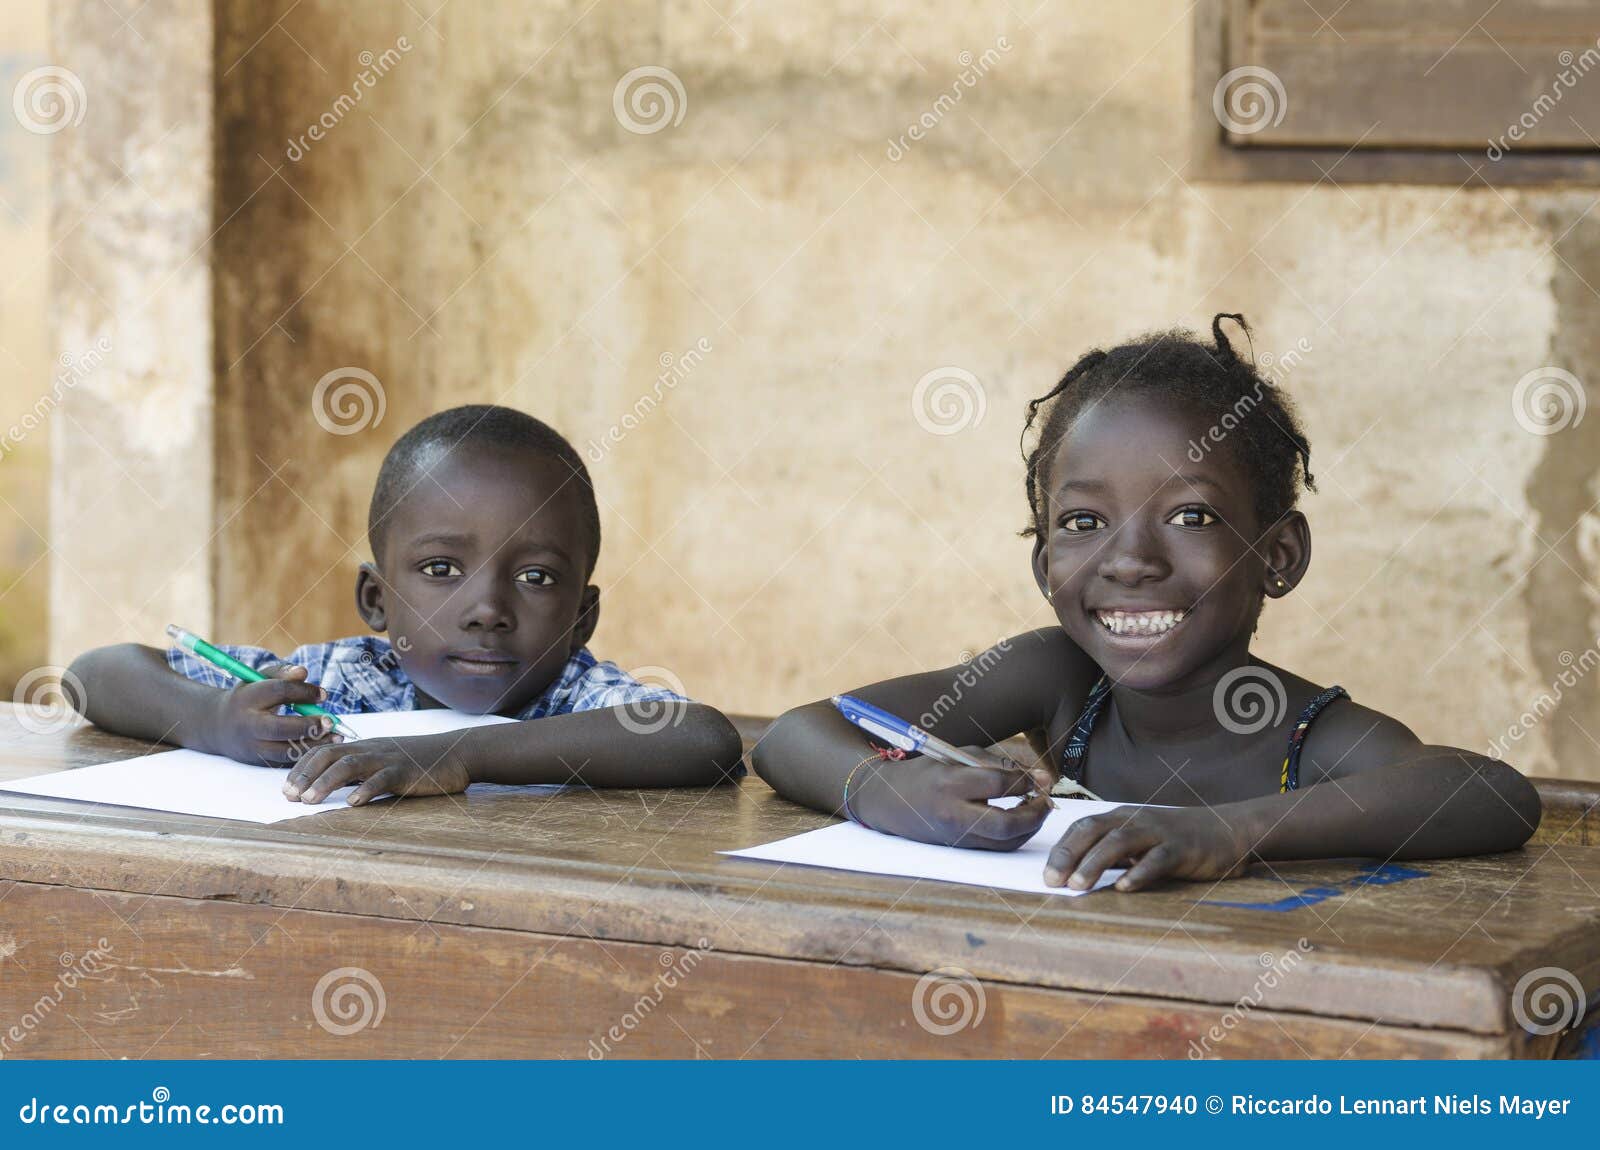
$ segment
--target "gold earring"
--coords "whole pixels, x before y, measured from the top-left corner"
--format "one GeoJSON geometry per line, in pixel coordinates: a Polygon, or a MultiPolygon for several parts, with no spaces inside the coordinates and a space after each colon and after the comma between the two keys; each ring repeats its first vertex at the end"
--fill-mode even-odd
{"type": "Polygon", "coordinates": [[[1286,582],[1280,577],[1276,581],[1277,588],[1281,590],[1287,586],[1286,582]]]}

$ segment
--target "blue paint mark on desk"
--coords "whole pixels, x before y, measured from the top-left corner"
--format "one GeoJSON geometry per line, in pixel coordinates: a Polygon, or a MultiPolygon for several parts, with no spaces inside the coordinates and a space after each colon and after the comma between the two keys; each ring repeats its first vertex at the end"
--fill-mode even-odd
{"type": "Polygon", "coordinates": [[[1579,1040],[1571,1054],[1571,1058],[1583,1060],[1600,1060],[1600,1025],[1592,1025],[1579,1036],[1579,1040]]]}
{"type": "Polygon", "coordinates": [[[1281,912],[1304,908],[1370,885],[1386,885],[1428,876],[1429,872],[1392,864],[1376,864],[1360,868],[1358,874],[1336,886],[1318,886],[1305,888],[1294,894],[1277,900],[1261,902],[1214,900],[1196,900],[1202,905],[1281,912]]]}

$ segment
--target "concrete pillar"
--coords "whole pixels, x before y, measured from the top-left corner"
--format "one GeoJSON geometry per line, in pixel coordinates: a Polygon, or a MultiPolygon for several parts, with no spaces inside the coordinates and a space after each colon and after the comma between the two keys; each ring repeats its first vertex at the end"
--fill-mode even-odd
{"type": "Polygon", "coordinates": [[[56,361],[66,382],[50,419],[53,468],[50,532],[52,662],[64,663],[86,647],[126,638],[160,643],[164,625],[175,620],[204,631],[213,625],[213,456],[212,271],[207,244],[213,230],[213,24],[210,0],[151,0],[142,6],[117,0],[58,0],[51,15],[58,98],[69,115],[54,133],[51,296],[56,361]]]}

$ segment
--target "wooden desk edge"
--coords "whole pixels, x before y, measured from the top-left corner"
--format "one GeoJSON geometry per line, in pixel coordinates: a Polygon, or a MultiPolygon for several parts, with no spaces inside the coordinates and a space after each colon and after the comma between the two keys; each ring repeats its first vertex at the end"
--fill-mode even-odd
{"type": "Polygon", "coordinates": [[[1303,976],[1264,986],[1259,949],[1198,944],[1192,933],[1151,930],[1149,938],[1107,938],[1086,915],[1082,929],[1046,933],[996,928],[998,922],[929,914],[917,896],[898,899],[890,908],[842,896],[828,903],[826,924],[819,924],[815,891],[789,892],[790,883],[759,864],[728,860],[731,889],[676,882],[670,873],[618,877],[612,868],[584,863],[545,866],[531,883],[527,869],[491,860],[477,870],[469,891],[432,856],[386,847],[380,855],[309,844],[257,841],[239,861],[190,865],[199,852],[218,849],[206,834],[177,832],[122,833],[110,848],[104,830],[11,813],[0,824],[0,880],[132,894],[222,901],[387,920],[414,921],[692,948],[703,945],[725,953],[917,973],[954,963],[983,980],[1066,990],[1232,1005],[1249,996],[1257,1007],[1501,1035],[1509,1029],[1509,972],[1482,965],[1440,963],[1429,971],[1402,966],[1375,970],[1370,956],[1327,949],[1308,952],[1295,969],[1303,976]],[[761,905],[752,909],[743,868],[760,869],[761,905]],[[157,883],[154,862],[170,864],[169,873],[157,883]],[[1200,945],[1210,961],[1193,964],[1195,946],[1200,945]],[[47,838],[50,852],[42,858],[36,845],[47,838]]]}
{"type": "MultiPolygon", "coordinates": [[[[1258,979],[1260,970],[1235,939],[1194,978],[1194,932],[1232,930],[1196,922],[1175,941],[1127,930],[1117,939],[1095,933],[1091,914],[1082,914],[1084,928],[1038,934],[1001,928],[975,910],[960,922],[928,912],[940,898],[911,892],[884,912],[881,901],[848,891],[829,901],[821,923],[815,893],[789,892],[782,876],[749,877],[760,864],[728,862],[693,878],[637,867],[621,875],[610,865],[542,860],[536,885],[525,868],[486,864],[465,898],[460,883],[440,874],[438,855],[385,845],[381,856],[334,845],[272,841],[210,843],[215,832],[99,826],[42,812],[19,811],[0,821],[0,876],[22,882],[306,909],[372,918],[438,922],[558,935],[592,932],[596,937],[660,945],[696,946],[701,938],[725,952],[918,973],[951,960],[992,981],[1083,991],[1171,998],[1181,985],[1182,1000],[1231,1004],[1258,979]],[[751,911],[750,889],[763,890],[762,905],[751,911]],[[185,858],[206,858],[203,866],[171,865],[185,858]],[[725,924],[742,913],[738,932],[725,924]]],[[[1369,958],[1327,950],[1307,957],[1308,979],[1296,980],[1295,993],[1267,991],[1260,1006],[1496,1034],[1507,1033],[1510,980],[1517,972],[1488,965],[1438,965],[1421,985],[1419,971],[1398,962],[1375,983],[1369,958]]],[[[1600,785],[1535,779],[1547,801],[1546,830],[1565,845],[1585,841],[1600,808],[1600,785]]],[[[765,717],[734,716],[748,740],[766,728],[765,717]]]]}

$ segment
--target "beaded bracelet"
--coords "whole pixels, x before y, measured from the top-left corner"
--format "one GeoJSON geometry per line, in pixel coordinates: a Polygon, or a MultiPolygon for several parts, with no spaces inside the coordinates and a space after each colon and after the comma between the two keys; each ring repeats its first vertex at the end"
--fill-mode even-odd
{"type": "Polygon", "coordinates": [[[865,757],[854,766],[847,776],[844,785],[843,791],[842,810],[847,819],[866,828],[867,824],[852,811],[849,804],[850,792],[850,786],[856,774],[861,768],[878,757],[874,755],[865,757]]]}
{"type": "Polygon", "coordinates": [[[906,758],[906,753],[898,748],[888,748],[876,747],[874,755],[866,757],[856,764],[848,774],[844,783],[842,807],[843,812],[848,819],[868,829],[874,829],[851,810],[849,804],[850,785],[856,774],[862,767],[875,760],[898,760],[906,758]]]}

